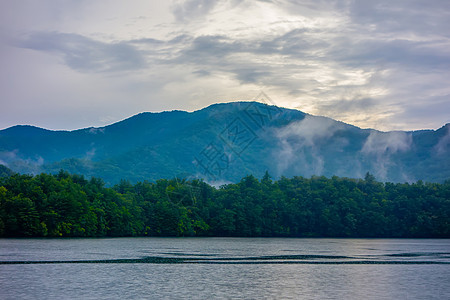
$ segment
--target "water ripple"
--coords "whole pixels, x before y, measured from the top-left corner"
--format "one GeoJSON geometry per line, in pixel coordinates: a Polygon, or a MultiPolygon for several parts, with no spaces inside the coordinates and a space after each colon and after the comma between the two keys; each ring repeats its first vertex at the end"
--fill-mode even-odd
{"type": "MultiPolygon", "coordinates": [[[[82,260],[53,260],[31,261],[0,261],[0,265],[23,264],[115,264],[133,264],[137,263],[158,264],[450,264],[448,261],[425,260],[404,260],[362,259],[353,257],[343,256],[317,255],[275,255],[271,256],[234,257],[206,258],[208,257],[169,257],[149,256],[140,258],[118,259],[82,260]]],[[[433,256],[437,256],[448,253],[421,253],[420,255],[415,253],[402,253],[398,254],[391,254],[386,256],[402,257],[433,256]]]]}

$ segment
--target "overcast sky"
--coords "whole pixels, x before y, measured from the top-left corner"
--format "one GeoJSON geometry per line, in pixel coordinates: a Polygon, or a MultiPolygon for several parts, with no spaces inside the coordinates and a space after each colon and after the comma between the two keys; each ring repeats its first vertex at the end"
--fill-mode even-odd
{"type": "Polygon", "coordinates": [[[314,0],[233,0],[223,1],[201,0],[174,1],[72,0],[6,0],[0,3],[0,129],[19,124],[29,124],[51,129],[74,129],[93,126],[104,126],[143,111],[157,112],[176,109],[193,111],[214,103],[251,99],[263,91],[279,106],[298,109],[311,114],[328,116],[360,127],[387,130],[437,129],[450,121],[450,0],[348,0],[336,1],[314,0]]]}

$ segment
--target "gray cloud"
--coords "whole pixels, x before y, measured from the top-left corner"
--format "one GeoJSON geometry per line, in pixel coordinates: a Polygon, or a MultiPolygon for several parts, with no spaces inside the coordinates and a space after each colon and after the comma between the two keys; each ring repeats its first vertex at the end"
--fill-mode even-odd
{"type": "Polygon", "coordinates": [[[217,5],[219,1],[215,0],[186,0],[184,1],[179,1],[173,4],[172,8],[172,12],[175,16],[177,20],[181,22],[185,21],[204,16],[217,5]]]}
{"type": "Polygon", "coordinates": [[[425,35],[444,35],[449,37],[449,33],[447,29],[450,22],[450,15],[442,12],[450,10],[450,2],[445,0],[432,0],[428,1],[414,0],[405,0],[395,1],[383,0],[381,1],[355,1],[349,2],[348,9],[353,22],[364,26],[368,26],[372,25],[372,31],[379,33],[386,33],[390,34],[402,32],[405,33],[411,33],[425,35]]]}
{"type": "Polygon", "coordinates": [[[276,54],[287,55],[295,57],[301,57],[308,56],[310,52],[325,49],[330,46],[329,42],[320,38],[320,31],[302,28],[294,29],[288,32],[267,40],[261,39],[256,43],[255,53],[266,54],[276,54]]]}
{"type": "Polygon", "coordinates": [[[65,64],[76,71],[83,72],[110,72],[134,70],[145,67],[145,61],[141,53],[132,46],[124,42],[112,43],[106,43],[94,40],[77,34],[73,34],[53,32],[39,32],[31,34],[25,39],[18,41],[17,45],[21,47],[55,54],[62,57],[65,64]]]}
{"type": "Polygon", "coordinates": [[[193,71],[192,73],[202,77],[211,75],[211,72],[203,70],[195,70],[197,71],[193,71]]]}
{"type": "MultiPolygon", "coordinates": [[[[426,96],[428,90],[435,90],[435,86],[442,86],[450,68],[450,56],[446,50],[447,43],[442,40],[430,42],[384,38],[362,37],[357,34],[354,38],[350,38],[339,32],[326,32],[325,30],[300,28],[292,30],[271,38],[263,37],[250,40],[237,40],[227,36],[202,36],[191,39],[191,43],[181,48],[179,55],[170,63],[181,64],[191,64],[210,74],[217,72],[226,72],[235,78],[242,84],[255,84],[283,89],[295,97],[314,96],[319,100],[311,104],[315,108],[314,112],[347,121],[352,120],[381,124],[377,119],[384,115],[385,122],[398,122],[400,127],[406,125],[399,122],[401,118],[387,119],[392,115],[404,111],[406,115],[414,106],[412,101],[407,105],[401,105],[396,108],[387,106],[386,101],[394,103],[413,99],[404,99],[406,90],[395,90],[401,85],[414,82],[415,78],[424,79],[423,73],[431,72],[445,72],[442,76],[432,81],[432,86],[423,86],[424,82],[419,84],[409,84],[406,88],[409,93],[414,90],[413,97],[426,96]],[[331,70],[334,81],[325,84],[312,74],[324,72],[327,68],[331,70]],[[347,77],[353,73],[367,74],[367,79],[347,77]],[[283,57],[276,64],[270,63],[274,56],[283,57]],[[359,116],[355,120],[355,113],[366,111],[366,116],[359,116]],[[380,95],[373,95],[370,90],[375,90],[380,95]]],[[[416,102],[431,104],[432,96],[427,103],[422,100],[416,102]]]]}
{"type": "Polygon", "coordinates": [[[227,65],[231,62],[226,57],[231,54],[243,52],[244,49],[242,44],[224,36],[213,35],[215,36],[201,36],[194,38],[189,45],[182,49],[180,56],[175,59],[174,63],[192,63],[196,64],[209,65],[214,68],[219,65],[227,65]]]}
{"type": "MultiPolygon", "coordinates": [[[[422,125],[421,129],[434,128],[433,124],[438,120],[442,120],[438,127],[440,127],[444,124],[450,122],[450,95],[437,96],[421,95],[420,93],[418,99],[414,99],[412,96],[401,105],[402,110],[391,116],[393,122],[396,120],[403,122],[406,126],[404,127],[414,128],[414,125],[419,121],[422,125]]],[[[420,86],[416,88],[420,91],[420,86]]],[[[431,88],[426,90],[432,90],[431,88]]]]}
{"type": "Polygon", "coordinates": [[[298,14],[312,17],[327,16],[331,12],[337,12],[342,11],[347,9],[349,1],[343,0],[317,0],[313,1],[303,0],[277,0],[276,4],[281,6],[283,8],[289,13],[294,14],[298,14]]]}
{"type": "MultiPolygon", "coordinates": [[[[177,60],[177,62],[189,62],[210,63],[209,58],[214,58],[216,62],[220,62],[220,58],[226,59],[230,55],[234,54],[247,53],[257,56],[262,55],[286,55],[296,59],[307,58],[313,58],[317,60],[322,57],[317,57],[317,52],[313,57],[310,52],[316,52],[327,48],[331,45],[326,41],[314,37],[314,32],[302,29],[296,29],[269,39],[264,37],[247,40],[237,40],[231,37],[223,35],[205,35],[194,38],[190,44],[183,49],[182,54],[177,60]]],[[[182,42],[186,42],[185,38],[182,42]]]]}
{"type": "Polygon", "coordinates": [[[150,38],[144,38],[140,39],[137,39],[129,41],[130,43],[135,44],[148,44],[153,46],[157,46],[165,43],[164,41],[156,39],[150,38]]]}
{"type": "Polygon", "coordinates": [[[343,113],[350,112],[355,113],[363,111],[371,111],[372,107],[376,105],[376,100],[369,98],[363,98],[361,99],[346,99],[338,100],[334,101],[324,102],[320,104],[320,110],[327,111],[333,111],[339,113],[343,113]]]}
{"type": "Polygon", "coordinates": [[[265,78],[271,77],[272,73],[268,69],[264,68],[260,69],[253,67],[252,67],[246,66],[248,67],[237,68],[232,71],[235,75],[236,73],[236,78],[242,83],[258,83],[265,78]]]}
{"type": "MultiPolygon", "coordinates": [[[[251,97],[263,88],[278,104],[320,115],[324,115],[363,127],[375,127],[382,130],[399,129],[437,128],[449,120],[450,41],[448,27],[450,20],[450,3],[446,0],[412,1],[284,0],[248,1],[234,0],[221,1],[189,0],[153,6],[164,18],[126,4],[112,3],[107,12],[88,1],[77,5],[60,3],[57,10],[47,8],[53,5],[50,1],[34,6],[33,11],[25,10],[22,3],[13,4],[14,19],[4,9],[0,37],[0,60],[5,67],[0,73],[1,82],[0,98],[7,99],[6,110],[24,113],[23,107],[41,107],[28,99],[48,99],[47,109],[63,110],[64,104],[55,109],[63,94],[70,94],[66,101],[82,98],[102,108],[106,102],[113,104],[105,115],[120,119],[142,110],[197,109],[218,101],[251,97]],[[29,32],[27,36],[14,44],[22,49],[4,47],[5,36],[14,37],[29,32]],[[69,88],[81,83],[85,92],[69,88]],[[40,76],[44,64],[48,64],[46,76],[40,76]],[[136,22],[136,18],[149,21],[152,25],[136,22]],[[128,24],[113,23],[111,19],[121,20],[128,24]],[[140,104],[132,108],[128,102],[140,104]],[[27,86],[28,93],[24,92],[21,86],[27,86]],[[53,55],[54,60],[41,53],[53,55]],[[73,7],[77,12],[75,18],[72,12],[73,7]],[[85,82],[96,82],[95,87],[85,82]],[[50,19],[48,11],[55,15],[50,19]]],[[[86,126],[101,126],[93,112],[85,110],[86,126]]],[[[39,124],[50,115],[63,114],[41,112],[40,121],[36,115],[34,123],[39,124]]],[[[13,118],[4,113],[2,127],[14,124],[13,118]]],[[[139,7],[153,8],[143,0],[139,7]]],[[[79,113],[86,108],[70,109],[79,113]]],[[[71,128],[60,124],[57,128],[71,128]]],[[[61,117],[56,123],[67,120],[61,117]]]]}
{"type": "Polygon", "coordinates": [[[347,50],[343,43],[339,47],[335,47],[330,53],[330,57],[342,63],[352,67],[369,67],[379,65],[386,67],[402,67],[411,70],[424,68],[431,69],[448,69],[450,66],[450,55],[446,49],[450,46],[448,42],[439,40],[433,43],[428,42],[404,40],[400,39],[388,40],[381,39],[375,40],[368,39],[354,42],[350,41],[344,42],[351,50],[347,50]]]}

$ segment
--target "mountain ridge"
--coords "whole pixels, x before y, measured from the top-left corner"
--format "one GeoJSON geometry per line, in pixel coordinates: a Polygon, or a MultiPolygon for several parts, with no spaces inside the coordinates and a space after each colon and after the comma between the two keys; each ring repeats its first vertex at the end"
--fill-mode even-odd
{"type": "Polygon", "coordinates": [[[90,127],[69,131],[51,130],[29,125],[16,125],[0,131],[0,162],[15,171],[24,173],[57,172],[61,169],[80,174],[105,178],[106,183],[113,184],[124,178],[137,181],[179,176],[204,178],[209,181],[233,182],[248,174],[261,175],[267,170],[275,177],[299,175],[306,176],[316,175],[354,177],[362,177],[369,171],[380,180],[396,182],[422,180],[439,182],[450,178],[448,157],[450,136],[449,123],[436,130],[396,131],[385,132],[373,129],[365,129],[326,117],[315,116],[293,109],[288,109],[257,102],[240,101],[227,103],[217,103],[193,112],[175,110],[156,113],[143,112],[104,127],[90,127]]]}

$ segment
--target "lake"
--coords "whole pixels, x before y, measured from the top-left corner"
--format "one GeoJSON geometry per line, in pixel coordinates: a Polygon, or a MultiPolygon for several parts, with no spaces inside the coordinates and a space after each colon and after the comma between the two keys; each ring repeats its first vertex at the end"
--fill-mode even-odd
{"type": "Polygon", "coordinates": [[[441,239],[299,239],[277,238],[113,238],[109,239],[0,239],[0,299],[260,299],[450,299],[450,240],[441,239]]]}

